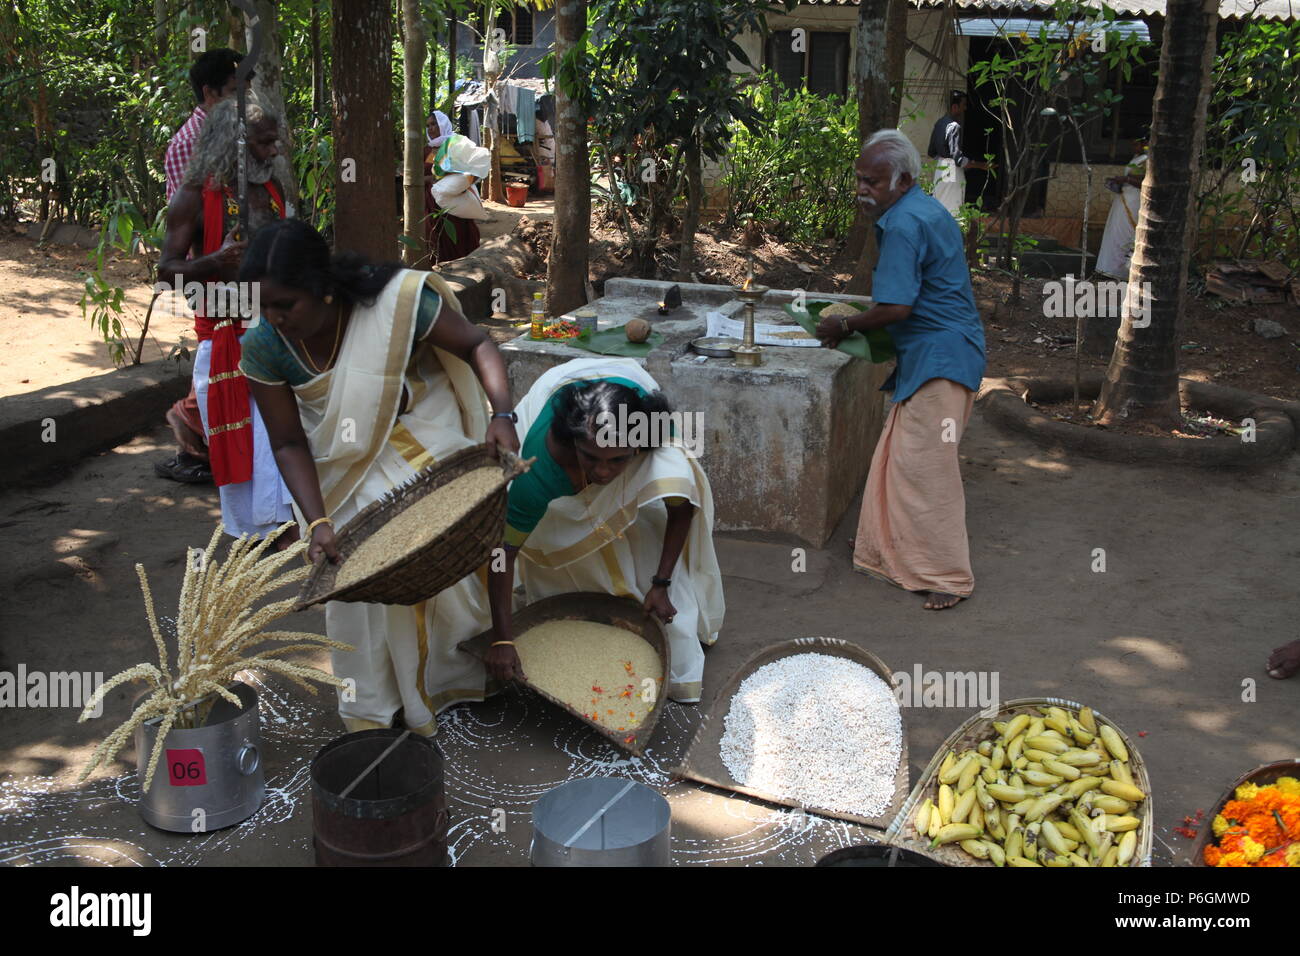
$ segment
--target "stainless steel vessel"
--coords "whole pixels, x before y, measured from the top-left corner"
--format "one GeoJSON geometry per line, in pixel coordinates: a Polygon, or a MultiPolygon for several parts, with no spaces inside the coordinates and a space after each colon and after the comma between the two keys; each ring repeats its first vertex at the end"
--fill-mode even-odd
{"type": "Polygon", "coordinates": [[[547,791],[534,805],[531,859],[535,866],[627,866],[648,867],[669,865],[671,838],[671,813],[667,802],[657,791],[635,781],[617,778],[596,777],[573,780],[547,791]]]}
{"type": "MultiPolygon", "coordinates": [[[[216,700],[204,726],[193,729],[173,728],[169,732],[149,790],[141,795],[140,812],[146,822],[160,829],[176,832],[205,832],[239,823],[257,811],[265,796],[265,782],[261,760],[257,695],[252,687],[237,682],[229,688],[242,701],[239,709],[221,697],[216,700]]],[[[135,732],[139,778],[142,784],[160,723],[156,718],[139,726],[135,732]]]]}

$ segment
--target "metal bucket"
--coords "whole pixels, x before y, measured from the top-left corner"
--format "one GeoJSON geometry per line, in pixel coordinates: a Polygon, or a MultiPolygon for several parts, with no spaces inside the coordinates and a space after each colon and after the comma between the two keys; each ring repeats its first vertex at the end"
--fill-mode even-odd
{"type": "MultiPolygon", "coordinates": [[[[203,727],[192,729],[174,728],[169,731],[149,790],[142,795],[139,809],[145,821],[157,828],[174,832],[206,832],[239,823],[258,811],[266,792],[260,752],[258,698],[254,688],[239,682],[229,688],[243,702],[239,709],[222,698],[217,698],[203,727]]],[[[142,723],[135,732],[139,777],[142,784],[157,735],[159,719],[142,723]]]]}
{"type": "Polygon", "coordinates": [[[816,867],[942,867],[946,865],[919,853],[902,848],[883,845],[868,844],[842,848],[823,857],[816,863],[816,867]]]}
{"type": "Polygon", "coordinates": [[[649,867],[670,865],[671,817],[668,803],[658,792],[640,783],[623,779],[598,777],[570,781],[548,791],[534,805],[531,859],[534,866],[626,866],[649,867]]]}
{"type": "Polygon", "coordinates": [[[447,840],[448,823],[442,753],[431,739],[394,729],[376,729],[346,735],[323,747],[311,763],[314,847],[317,866],[376,866],[399,867],[444,866],[448,863],[447,840]]]}

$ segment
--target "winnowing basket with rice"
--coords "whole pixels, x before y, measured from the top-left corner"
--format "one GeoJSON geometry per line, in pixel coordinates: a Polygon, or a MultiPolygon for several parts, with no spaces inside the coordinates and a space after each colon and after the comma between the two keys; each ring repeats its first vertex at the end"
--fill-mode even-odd
{"type": "Polygon", "coordinates": [[[338,531],[336,543],[342,559],[341,563],[320,562],[305,582],[297,602],[300,609],[329,600],[404,605],[418,604],[451,586],[484,565],[503,540],[507,484],[532,464],[503,449],[498,461],[485,443],[460,451],[421,472],[366,507],[338,531]]]}

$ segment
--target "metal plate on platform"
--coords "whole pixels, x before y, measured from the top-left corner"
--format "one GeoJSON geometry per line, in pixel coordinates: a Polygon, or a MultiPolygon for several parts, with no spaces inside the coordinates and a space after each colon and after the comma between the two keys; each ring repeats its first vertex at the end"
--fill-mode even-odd
{"type": "Polygon", "coordinates": [[[725,358],[733,357],[735,348],[741,346],[742,342],[733,338],[711,337],[703,337],[692,340],[690,344],[692,350],[700,354],[712,357],[725,358]]]}

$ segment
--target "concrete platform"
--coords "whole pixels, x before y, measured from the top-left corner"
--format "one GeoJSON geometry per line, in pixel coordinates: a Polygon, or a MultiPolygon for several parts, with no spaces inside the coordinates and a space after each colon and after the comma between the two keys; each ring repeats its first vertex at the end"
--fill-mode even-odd
{"type": "MultiPolygon", "coordinates": [[[[706,333],[706,313],[715,310],[740,319],[742,306],[729,286],[682,283],[683,304],[668,317],[657,316],[657,305],[672,282],[613,278],[606,283],[606,296],[595,302],[599,329],[617,328],[636,317],[646,318],[666,339],[639,363],[659,382],[675,411],[702,414],[704,435],[701,462],[712,483],[718,530],[776,532],[821,547],[862,487],[884,419],[886,402],[879,390],[891,366],[874,365],[822,348],[765,347],[763,367],[737,368],[731,359],[707,358],[690,351],[689,341],[706,333]]],[[[552,341],[534,341],[524,335],[504,345],[513,397],[519,399],[546,370],[573,359],[592,357],[592,353],[552,341]]],[[[779,307],[793,299],[794,291],[770,290],[760,307],[759,321],[779,321],[779,307]]],[[[817,293],[814,300],[871,302],[866,298],[817,293]]]]}

